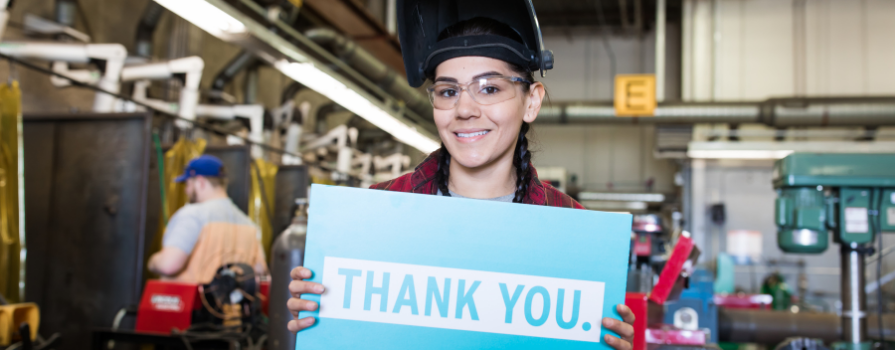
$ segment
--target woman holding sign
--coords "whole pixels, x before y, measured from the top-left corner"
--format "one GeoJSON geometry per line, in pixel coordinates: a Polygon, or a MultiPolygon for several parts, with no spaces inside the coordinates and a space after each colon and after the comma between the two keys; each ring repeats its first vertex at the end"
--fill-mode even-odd
{"type": "MultiPolygon", "coordinates": [[[[398,0],[399,33],[408,80],[416,88],[429,79],[434,84],[427,90],[434,109],[434,120],[443,145],[419,165],[414,172],[388,182],[374,185],[372,189],[583,209],[579,203],[551,186],[540,182],[532,165],[527,133],[537,117],[546,93],[544,85],[534,80],[534,71],[544,71],[553,67],[552,53],[544,49],[531,0],[403,0],[398,0]]],[[[296,317],[299,311],[315,311],[319,305],[312,301],[300,299],[300,294],[321,294],[325,286],[304,280],[313,276],[310,270],[299,267],[292,271],[293,282],[289,286],[294,297],[287,304],[296,317]]],[[[632,349],[634,315],[625,305],[618,305],[617,310],[625,323],[608,317],[603,320],[604,327],[620,335],[621,339],[607,334],[604,339],[607,344],[618,350],[632,349]]],[[[288,329],[297,332],[314,324],[314,317],[289,321],[288,329]]]]}

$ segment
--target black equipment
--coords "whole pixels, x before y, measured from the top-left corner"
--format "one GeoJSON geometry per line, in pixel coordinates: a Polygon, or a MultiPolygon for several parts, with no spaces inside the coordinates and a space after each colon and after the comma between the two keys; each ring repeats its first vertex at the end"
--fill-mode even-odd
{"type": "Polygon", "coordinates": [[[482,56],[498,59],[528,68],[532,71],[540,70],[542,78],[546,71],[553,68],[554,59],[552,51],[545,49],[540,29],[533,5],[530,0],[398,0],[398,29],[408,81],[411,86],[419,87],[440,63],[452,58],[464,56],[482,56]],[[472,19],[477,17],[483,17],[493,19],[510,26],[521,36],[523,44],[501,36],[489,35],[462,36],[438,41],[438,36],[444,29],[462,21],[472,19]]]}
{"type": "Polygon", "coordinates": [[[244,325],[256,325],[261,313],[261,305],[254,270],[249,264],[240,263],[228,264],[218,269],[214,278],[210,283],[202,286],[200,294],[204,308],[199,308],[199,315],[194,316],[194,324],[197,320],[206,320],[213,324],[221,325],[227,328],[238,328],[244,325]]]}

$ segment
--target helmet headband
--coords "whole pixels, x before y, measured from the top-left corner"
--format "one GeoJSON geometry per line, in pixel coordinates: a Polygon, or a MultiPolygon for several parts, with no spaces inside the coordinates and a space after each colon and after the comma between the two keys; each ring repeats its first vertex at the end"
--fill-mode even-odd
{"type": "Polygon", "coordinates": [[[543,77],[546,70],[553,68],[553,56],[551,51],[545,49],[534,9],[530,0],[397,0],[398,18],[398,30],[408,82],[411,86],[418,87],[433,73],[437,65],[449,59],[464,56],[480,56],[493,58],[505,61],[533,71],[540,70],[543,77]],[[440,33],[447,28],[459,23],[478,17],[488,18],[507,25],[521,36],[522,43],[499,35],[473,35],[449,38],[441,41],[437,40],[440,33]]]}
{"type": "Polygon", "coordinates": [[[423,71],[426,76],[433,76],[436,67],[443,62],[453,58],[468,56],[479,56],[497,59],[522,67],[532,71],[539,68],[533,52],[520,43],[505,37],[493,35],[475,35],[450,38],[437,42],[423,63],[423,71]]]}

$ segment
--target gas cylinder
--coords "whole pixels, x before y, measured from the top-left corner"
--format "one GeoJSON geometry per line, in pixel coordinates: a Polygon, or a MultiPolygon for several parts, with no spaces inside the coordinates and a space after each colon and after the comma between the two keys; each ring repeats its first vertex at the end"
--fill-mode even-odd
{"type": "Polygon", "coordinates": [[[295,350],[295,339],[296,335],[287,329],[287,323],[293,318],[287,307],[287,302],[290,297],[289,286],[291,279],[290,273],[292,269],[303,264],[307,225],[306,208],[307,200],[301,199],[296,201],[298,209],[291,225],[276,239],[271,252],[271,282],[269,310],[269,342],[271,350],[295,350]]]}

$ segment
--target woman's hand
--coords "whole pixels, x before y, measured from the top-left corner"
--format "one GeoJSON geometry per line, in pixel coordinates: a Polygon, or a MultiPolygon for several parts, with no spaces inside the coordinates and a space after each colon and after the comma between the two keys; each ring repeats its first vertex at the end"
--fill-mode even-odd
{"type": "Polygon", "coordinates": [[[291,272],[292,281],[289,285],[290,293],[292,297],[287,301],[287,307],[290,311],[295,319],[288,322],[287,329],[292,332],[298,332],[315,324],[315,317],[307,317],[302,319],[298,319],[298,313],[301,311],[316,311],[319,305],[314,301],[306,300],[300,298],[302,294],[322,294],[324,290],[324,286],[318,283],[304,281],[304,279],[308,279],[312,277],[312,271],[303,267],[296,267],[291,272]]]}
{"type": "Polygon", "coordinates": [[[631,310],[626,305],[620,304],[616,307],[619,314],[622,318],[624,322],[611,318],[604,318],[602,321],[603,326],[621,336],[622,338],[620,339],[614,336],[607,334],[603,337],[608,345],[617,350],[631,350],[634,336],[634,331],[633,324],[635,320],[635,316],[631,310]]]}

